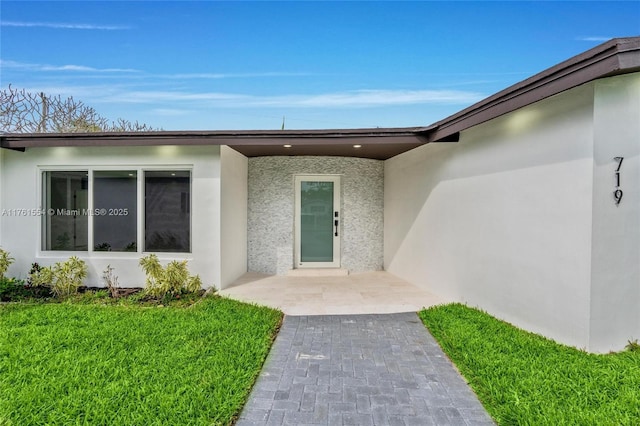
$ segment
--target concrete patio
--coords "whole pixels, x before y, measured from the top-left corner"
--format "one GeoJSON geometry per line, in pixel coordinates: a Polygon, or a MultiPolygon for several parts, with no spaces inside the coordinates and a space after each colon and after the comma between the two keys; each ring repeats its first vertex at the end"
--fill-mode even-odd
{"type": "Polygon", "coordinates": [[[229,287],[219,292],[223,296],[239,300],[268,306],[282,310],[286,315],[328,315],[351,314],[373,314],[411,312],[418,312],[421,308],[447,302],[436,295],[423,290],[387,272],[380,271],[338,276],[276,276],[253,273],[247,273],[229,287]]]}

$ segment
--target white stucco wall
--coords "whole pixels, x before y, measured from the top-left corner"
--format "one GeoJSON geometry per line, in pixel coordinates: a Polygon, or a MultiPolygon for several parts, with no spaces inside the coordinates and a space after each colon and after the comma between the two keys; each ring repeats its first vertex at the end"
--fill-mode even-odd
{"type": "Polygon", "coordinates": [[[640,73],[597,80],[462,132],[460,143],[428,145],[388,160],[385,164],[385,269],[451,300],[466,302],[524,328],[593,352],[620,350],[630,341],[640,337],[640,141],[640,73]],[[623,200],[617,207],[614,202],[616,160],[618,156],[625,157],[620,171],[623,200]]]}
{"type": "MultiPolygon", "coordinates": [[[[177,254],[157,253],[163,263],[176,259],[188,259],[191,273],[199,273],[205,286],[217,285],[220,278],[220,148],[216,146],[160,146],[156,147],[112,147],[76,148],[72,147],[32,148],[23,153],[4,150],[1,170],[3,190],[3,209],[41,209],[41,168],[70,166],[133,168],[183,168],[192,170],[192,191],[191,196],[192,230],[191,237],[192,253],[177,254]]],[[[41,252],[41,217],[20,215],[1,217],[0,224],[4,248],[10,251],[16,261],[9,271],[10,276],[25,277],[33,261],[46,266],[75,254],[88,262],[89,273],[85,283],[91,286],[103,286],[101,278],[102,272],[109,263],[114,269],[122,286],[144,286],[145,277],[137,263],[143,253],[87,252],[41,252]]]]}
{"type": "Polygon", "coordinates": [[[431,144],[387,160],[385,164],[385,268],[392,273],[451,300],[466,302],[522,327],[579,347],[587,347],[589,340],[593,166],[593,84],[582,86],[462,132],[460,142],[431,144]]]}
{"type": "Polygon", "coordinates": [[[594,169],[592,281],[590,349],[601,352],[620,349],[628,340],[640,339],[640,73],[636,73],[595,81],[594,121],[594,169]],[[615,174],[618,164],[613,158],[624,157],[620,170],[620,188],[623,192],[623,197],[619,205],[615,206],[613,194],[616,184],[615,174]]]}
{"type": "Polygon", "coordinates": [[[4,167],[4,154],[5,150],[0,148],[0,248],[3,244],[2,222],[3,200],[4,186],[3,181],[3,175],[2,171],[4,167]]]}
{"type": "Polygon", "coordinates": [[[247,157],[228,147],[222,146],[220,151],[221,161],[221,187],[220,191],[221,221],[220,235],[221,243],[221,275],[218,287],[222,289],[226,287],[247,271],[247,184],[248,162],[247,157]]]}

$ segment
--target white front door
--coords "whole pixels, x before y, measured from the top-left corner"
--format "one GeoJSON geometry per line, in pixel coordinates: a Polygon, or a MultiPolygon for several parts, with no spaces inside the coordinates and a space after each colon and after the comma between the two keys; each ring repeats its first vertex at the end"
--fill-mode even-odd
{"type": "Polygon", "coordinates": [[[295,177],[295,242],[296,246],[295,261],[295,268],[340,268],[340,242],[341,230],[340,223],[341,219],[340,204],[340,176],[332,175],[300,175],[295,177]]]}

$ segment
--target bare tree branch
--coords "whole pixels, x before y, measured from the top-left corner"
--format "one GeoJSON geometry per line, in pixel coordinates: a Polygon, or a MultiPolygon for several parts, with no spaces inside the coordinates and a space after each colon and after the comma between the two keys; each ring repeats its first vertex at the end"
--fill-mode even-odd
{"type": "Polygon", "coordinates": [[[158,130],[148,125],[119,118],[114,122],[103,117],[93,108],[88,106],[72,97],[62,99],[60,95],[52,96],[41,93],[33,93],[15,89],[10,84],[7,89],[0,90],[0,132],[9,133],[49,133],[126,132],[149,131],[158,130]]]}
{"type": "Polygon", "coordinates": [[[109,131],[122,132],[136,132],[151,131],[158,130],[148,125],[137,121],[133,122],[120,118],[119,117],[116,121],[111,123],[109,131]]]}

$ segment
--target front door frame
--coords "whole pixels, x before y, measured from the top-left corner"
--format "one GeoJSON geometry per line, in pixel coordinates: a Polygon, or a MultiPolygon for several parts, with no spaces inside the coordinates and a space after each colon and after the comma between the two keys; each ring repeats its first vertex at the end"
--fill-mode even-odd
{"type": "Polygon", "coordinates": [[[294,258],[294,266],[296,269],[309,268],[340,268],[341,264],[341,221],[342,217],[341,208],[341,176],[328,174],[302,174],[294,176],[295,200],[295,204],[294,233],[295,237],[294,258]],[[333,182],[333,218],[334,222],[333,231],[333,262],[301,262],[301,255],[301,181],[329,182],[333,182]]]}

